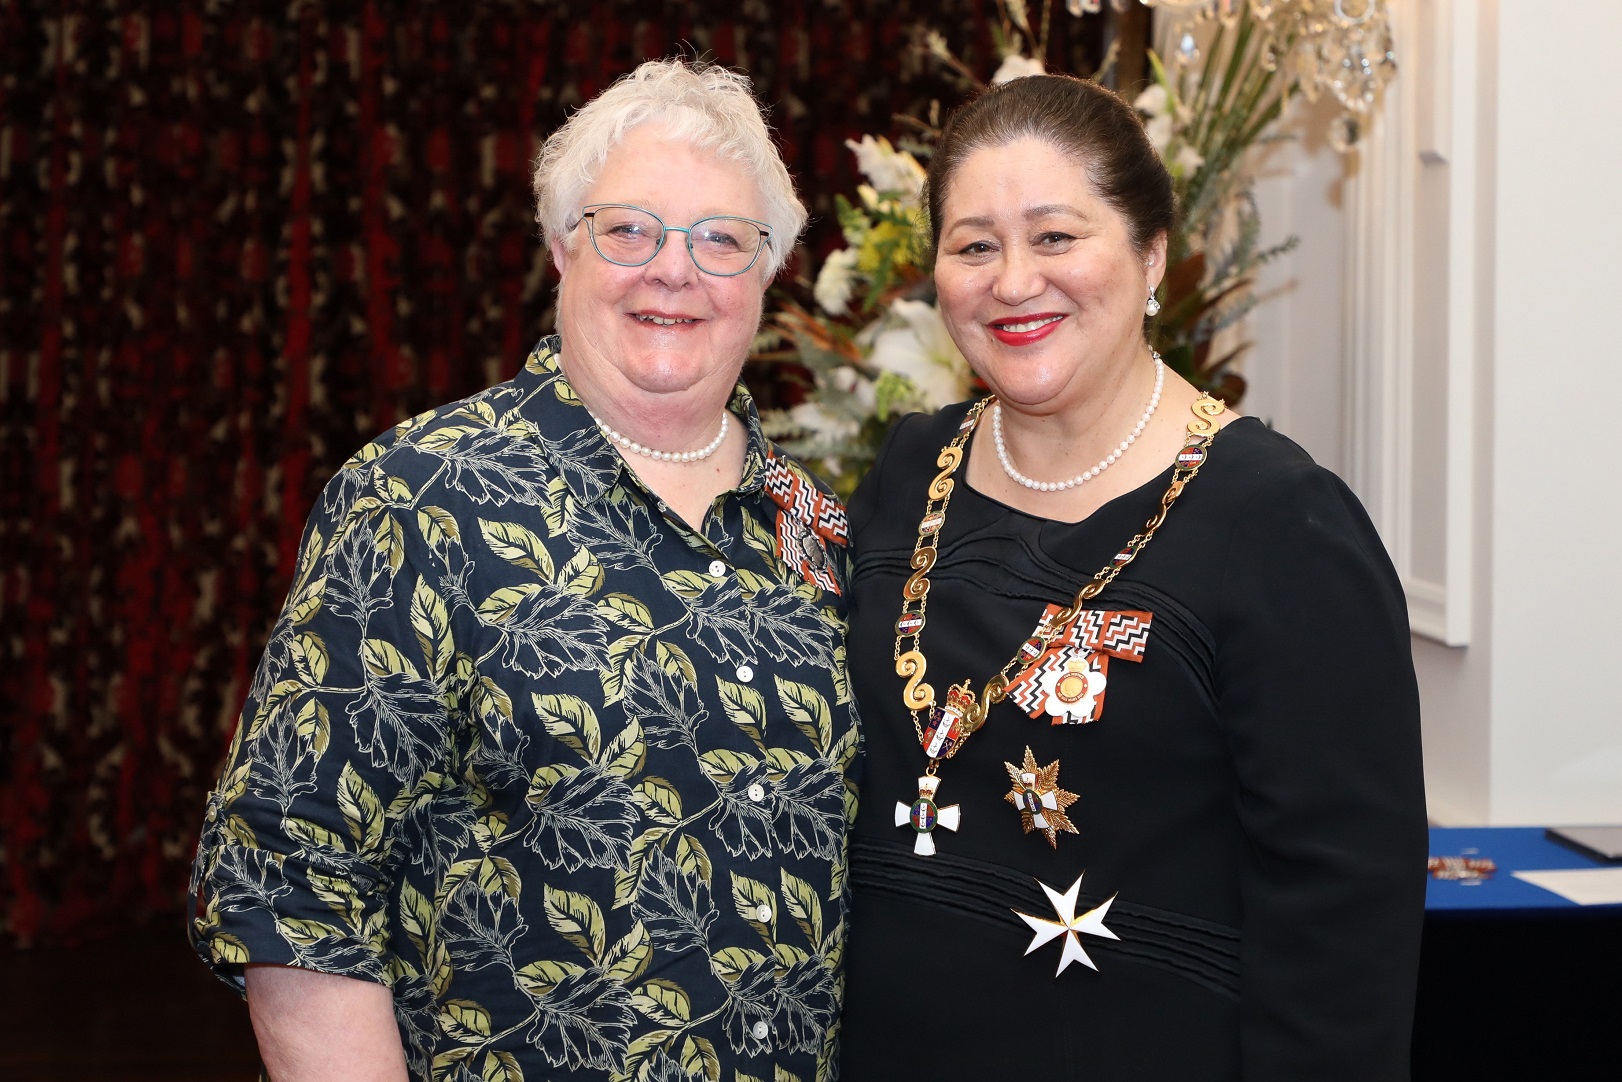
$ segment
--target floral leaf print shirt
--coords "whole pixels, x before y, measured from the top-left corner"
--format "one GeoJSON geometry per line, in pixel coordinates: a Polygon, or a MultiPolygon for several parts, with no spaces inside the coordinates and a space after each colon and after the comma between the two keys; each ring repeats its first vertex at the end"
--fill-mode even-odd
{"type": "Polygon", "coordinates": [[[730,403],[750,433],[741,486],[716,500],[699,531],[688,527],[649,492],[596,428],[560,371],[558,339],[543,340],[515,380],[405,422],[357,454],[329,484],[306,529],[294,585],[258,668],[222,778],[210,798],[193,877],[192,941],[214,968],[240,988],[244,963],[291,965],[388,984],[413,1076],[436,1079],[810,1080],[834,1078],[846,911],[845,848],[862,748],[846,676],[844,510],[798,466],[771,450],[741,386],[730,403]]]}

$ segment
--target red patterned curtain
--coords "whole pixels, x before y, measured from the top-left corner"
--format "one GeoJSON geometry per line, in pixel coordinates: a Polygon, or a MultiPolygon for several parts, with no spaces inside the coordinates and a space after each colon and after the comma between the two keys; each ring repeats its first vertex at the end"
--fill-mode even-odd
{"type": "MultiPolygon", "coordinates": [[[[288,2],[284,0],[10,0],[0,7],[0,706],[0,921],[16,942],[73,941],[179,913],[201,812],[261,646],[284,592],[303,519],[324,481],[361,444],[397,420],[507,377],[549,323],[550,272],[534,233],[526,170],[539,136],[640,59],[687,50],[742,68],[753,76],[816,216],[809,244],[825,249],[838,241],[831,196],[858,183],[844,138],[895,129],[890,117],[959,95],[904,47],[922,19],[989,71],[988,0],[740,0],[736,2],[288,2]]],[[[1099,55],[1103,24],[1056,16],[1052,61],[1075,70],[1099,55]]]]}

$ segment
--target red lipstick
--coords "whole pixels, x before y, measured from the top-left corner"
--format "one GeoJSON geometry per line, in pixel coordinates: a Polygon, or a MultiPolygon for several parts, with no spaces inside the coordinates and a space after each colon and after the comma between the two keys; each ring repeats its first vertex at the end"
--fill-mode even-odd
{"type": "Polygon", "coordinates": [[[1065,316],[1060,313],[1037,313],[999,320],[987,324],[989,331],[999,341],[1010,346],[1024,346],[1042,340],[1060,326],[1065,316]],[[1016,331],[1008,328],[1026,326],[1033,323],[1041,324],[1030,329],[1016,331]]]}

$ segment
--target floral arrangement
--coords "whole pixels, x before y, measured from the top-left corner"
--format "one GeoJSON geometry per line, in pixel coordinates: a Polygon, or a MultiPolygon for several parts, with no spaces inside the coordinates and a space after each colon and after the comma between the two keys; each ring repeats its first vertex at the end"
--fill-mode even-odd
{"type": "Polygon", "coordinates": [[[792,361],[807,371],[813,382],[805,401],[788,410],[768,411],[762,418],[766,433],[818,467],[840,493],[846,497],[874,457],[890,418],[911,411],[931,411],[969,396],[972,386],[970,368],[948,335],[935,304],[927,267],[928,240],[921,200],[925,169],[909,150],[895,148],[886,138],[867,135],[860,142],[846,141],[868,183],[858,186],[856,203],[837,195],[836,206],[846,246],[828,255],[812,289],[817,311],[785,300],[769,318],[756,359],[792,361]]]}
{"type": "MultiPolygon", "coordinates": [[[[1342,152],[1351,148],[1395,65],[1382,0],[1156,0],[1182,17],[1170,36],[1176,46],[1167,59],[1149,55],[1154,81],[1134,102],[1173,179],[1182,219],[1168,243],[1168,267],[1151,336],[1170,368],[1236,407],[1246,386],[1235,365],[1249,343],[1227,341],[1222,333],[1238,324],[1259,300],[1250,289],[1260,266],[1295,247],[1296,237],[1265,245],[1246,156],[1254,148],[1283,138],[1275,129],[1286,105],[1298,93],[1314,99],[1326,87],[1343,105],[1329,139],[1342,152]]],[[[814,282],[814,309],[786,300],[769,316],[755,355],[759,361],[794,363],[810,377],[804,402],[762,416],[768,434],[820,469],[840,493],[847,496],[872,460],[892,416],[914,410],[933,410],[971,395],[975,378],[943,327],[928,273],[928,240],[921,199],[925,170],[921,164],[939,135],[937,107],[927,121],[905,117],[909,136],[898,146],[872,134],[848,143],[866,180],[854,201],[836,198],[845,246],[827,256],[814,282]]],[[[999,17],[992,30],[1000,61],[990,85],[1043,72],[1053,5],[1047,0],[1035,20],[1025,0],[997,0],[999,17]]],[[[935,31],[919,30],[917,48],[958,75],[970,94],[987,87],[935,31]]],[[[1070,16],[1100,12],[1103,0],[1065,0],[1070,16]]],[[[1114,64],[1113,52],[1093,77],[1105,77],[1114,64]]]]}

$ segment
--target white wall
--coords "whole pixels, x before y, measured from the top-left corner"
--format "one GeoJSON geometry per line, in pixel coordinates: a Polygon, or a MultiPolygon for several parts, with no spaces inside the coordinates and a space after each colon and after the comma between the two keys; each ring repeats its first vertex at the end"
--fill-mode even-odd
{"type": "Polygon", "coordinates": [[[1493,524],[1491,637],[1498,663],[1492,667],[1491,812],[1494,821],[1622,821],[1622,561],[1622,517],[1616,503],[1622,267],[1622,220],[1616,191],[1622,172],[1622,84],[1610,59],[1622,33],[1622,4],[1612,0],[1504,0],[1498,6],[1496,216],[1493,297],[1493,524]]]}
{"type": "Polygon", "coordinates": [[[1346,168],[1311,140],[1288,148],[1259,191],[1268,234],[1299,233],[1303,249],[1267,279],[1285,290],[1255,316],[1249,411],[1273,422],[1353,483],[1381,528],[1409,592],[1424,709],[1428,791],[1433,817],[1447,823],[1538,824],[1622,821],[1622,516],[1614,501],[1617,425],[1612,421],[1622,310],[1622,216],[1613,193],[1622,171],[1622,83],[1604,61],[1622,34],[1622,4],[1614,0],[1398,0],[1393,4],[1402,68],[1374,137],[1346,168]]]}
{"type": "Polygon", "coordinates": [[[1262,419],[1303,446],[1317,462],[1344,475],[1346,470],[1348,375],[1344,359],[1343,268],[1346,260],[1344,166],[1340,155],[1326,145],[1322,134],[1336,111],[1326,98],[1313,105],[1297,98],[1280,128],[1296,138],[1269,148],[1259,164],[1256,192],[1263,216],[1263,243],[1271,245],[1294,235],[1300,242],[1294,250],[1262,268],[1256,290],[1265,300],[1250,316],[1243,336],[1254,343],[1243,367],[1250,386],[1241,411],[1262,419]]]}

